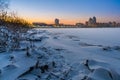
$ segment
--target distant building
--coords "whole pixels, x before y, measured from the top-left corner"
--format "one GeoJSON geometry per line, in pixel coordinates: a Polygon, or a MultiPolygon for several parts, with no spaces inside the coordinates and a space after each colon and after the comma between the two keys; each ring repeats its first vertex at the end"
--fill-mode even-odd
{"type": "Polygon", "coordinates": [[[87,22],[86,20],[85,25],[88,26],[88,21],[87,22]]]}
{"type": "Polygon", "coordinates": [[[36,26],[47,26],[47,24],[46,23],[34,22],[33,21],[33,25],[36,26]]]}
{"type": "Polygon", "coordinates": [[[93,19],[91,18],[90,17],[88,23],[89,25],[93,24],[93,19]]]}
{"type": "Polygon", "coordinates": [[[59,24],[59,19],[56,18],[55,21],[55,25],[58,26],[59,24]]]}
{"type": "Polygon", "coordinates": [[[95,16],[93,18],[89,18],[89,21],[87,23],[88,26],[95,27],[97,22],[97,20],[95,16]]]}
{"type": "Polygon", "coordinates": [[[93,23],[96,24],[97,23],[96,18],[94,15],[93,19],[93,23]]]}
{"type": "Polygon", "coordinates": [[[117,23],[114,21],[113,20],[112,26],[115,27],[117,26],[117,23]]]}
{"type": "Polygon", "coordinates": [[[84,24],[82,23],[76,23],[76,26],[79,27],[84,27],[84,24]]]}

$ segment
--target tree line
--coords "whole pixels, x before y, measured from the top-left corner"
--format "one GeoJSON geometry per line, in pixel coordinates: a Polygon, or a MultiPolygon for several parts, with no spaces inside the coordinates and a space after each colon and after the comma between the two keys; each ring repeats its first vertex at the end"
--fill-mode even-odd
{"type": "Polygon", "coordinates": [[[0,26],[5,26],[11,29],[16,31],[17,30],[21,29],[22,28],[28,28],[32,26],[31,24],[22,18],[18,16],[17,15],[14,11],[8,12],[10,3],[10,0],[0,0],[0,26]]]}

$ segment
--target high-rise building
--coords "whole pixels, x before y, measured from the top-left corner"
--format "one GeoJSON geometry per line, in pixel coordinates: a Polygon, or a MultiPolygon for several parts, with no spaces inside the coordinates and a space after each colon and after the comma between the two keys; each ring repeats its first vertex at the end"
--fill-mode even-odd
{"type": "Polygon", "coordinates": [[[93,19],[93,23],[96,24],[96,17],[94,15],[93,19]]]}
{"type": "Polygon", "coordinates": [[[89,18],[89,24],[93,24],[93,19],[91,18],[89,18]]]}
{"type": "Polygon", "coordinates": [[[93,18],[89,18],[88,25],[89,26],[95,26],[97,22],[95,21],[97,20],[95,16],[93,18]]]}
{"type": "Polygon", "coordinates": [[[58,26],[59,24],[59,19],[56,18],[55,21],[55,25],[58,26]]]}

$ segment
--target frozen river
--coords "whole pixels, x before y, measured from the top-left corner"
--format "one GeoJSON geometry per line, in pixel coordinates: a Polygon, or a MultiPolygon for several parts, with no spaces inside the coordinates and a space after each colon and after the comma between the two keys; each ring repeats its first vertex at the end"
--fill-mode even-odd
{"type": "Polygon", "coordinates": [[[120,45],[120,36],[119,38],[120,32],[120,28],[47,28],[49,29],[45,28],[47,29],[42,28],[42,29],[40,27],[40,30],[48,30],[49,32],[54,33],[62,33],[64,35],[72,35],[77,37],[82,41],[83,40],[88,42],[89,44],[89,42],[92,43],[97,43],[100,44],[98,43],[105,45],[120,45]]]}
{"type": "Polygon", "coordinates": [[[20,50],[17,51],[7,52],[0,53],[0,80],[20,80],[24,79],[31,80],[37,80],[35,79],[42,80],[48,80],[46,79],[53,80],[61,80],[62,77],[65,80],[120,80],[120,39],[119,35],[120,31],[120,28],[36,28],[29,31],[25,34],[23,36],[23,41],[20,41],[20,50]],[[45,66],[47,65],[48,70],[44,71],[45,72],[42,71],[44,66],[45,66]],[[28,45],[30,48],[26,54],[26,49],[28,45]],[[33,66],[32,70],[28,70],[32,68],[33,66]],[[25,56],[29,54],[29,56],[25,56]],[[28,41],[25,40],[27,39],[28,41]],[[38,67],[33,67],[36,66],[38,67]]]}

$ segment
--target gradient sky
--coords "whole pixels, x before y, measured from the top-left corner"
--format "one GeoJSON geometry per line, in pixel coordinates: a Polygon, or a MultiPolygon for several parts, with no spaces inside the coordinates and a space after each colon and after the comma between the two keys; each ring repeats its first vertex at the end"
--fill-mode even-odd
{"type": "Polygon", "coordinates": [[[106,22],[113,21],[120,22],[120,0],[11,0],[10,5],[11,10],[15,11],[16,12],[22,17],[23,17],[31,22],[36,21],[34,22],[39,22],[54,23],[54,19],[57,18],[59,18],[61,23],[70,24],[75,24],[77,22],[84,22],[88,20],[90,16],[91,17],[95,16],[99,19],[96,20],[99,22],[106,22]]]}

